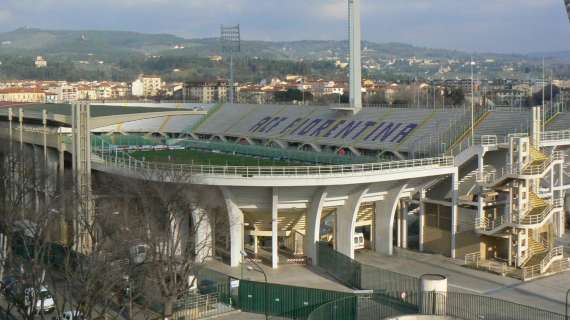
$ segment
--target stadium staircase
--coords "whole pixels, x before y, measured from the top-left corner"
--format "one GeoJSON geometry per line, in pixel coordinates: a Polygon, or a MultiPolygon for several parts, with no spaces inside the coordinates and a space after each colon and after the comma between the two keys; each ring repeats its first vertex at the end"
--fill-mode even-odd
{"type": "Polygon", "coordinates": [[[512,217],[501,216],[495,219],[490,219],[486,217],[476,218],[475,224],[480,233],[488,235],[493,235],[508,227],[527,228],[534,228],[542,226],[560,206],[560,202],[549,203],[539,197],[535,193],[530,192],[529,202],[530,206],[528,210],[519,216],[517,216],[515,212],[512,217]]]}

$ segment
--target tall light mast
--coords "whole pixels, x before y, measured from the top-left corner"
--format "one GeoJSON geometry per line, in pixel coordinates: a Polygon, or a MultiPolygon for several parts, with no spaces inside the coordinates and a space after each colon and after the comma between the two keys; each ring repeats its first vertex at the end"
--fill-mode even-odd
{"type": "Polygon", "coordinates": [[[235,103],[235,89],[234,66],[234,54],[241,52],[241,40],[240,25],[238,25],[229,27],[221,25],[221,35],[222,51],[228,55],[229,55],[230,61],[229,70],[230,68],[229,91],[229,103],[231,104],[235,103]]]}
{"type": "Polygon", "coordinates": [[[350,71],[350,107],[354,113],[360,112],[362,108],[362,75],[361,52],[361,15],[360,0],[348,0],[349,4],[349,39],[350,55],[349,59],[350,71]]]}

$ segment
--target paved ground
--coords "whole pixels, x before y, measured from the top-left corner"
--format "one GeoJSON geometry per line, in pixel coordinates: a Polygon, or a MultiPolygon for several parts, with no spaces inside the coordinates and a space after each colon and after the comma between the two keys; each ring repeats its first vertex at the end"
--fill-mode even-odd
{"type": "MultiPolygon", "coordinates": [[[[268,277],[268,281],[271,283],[284,284],[294,286],[298,286],[323,289],[337,291],[351,291],[350,289],[340,284],[333,279],[325,276],[310,268],[299,265],[280,265],[277,270],[273,270],[269,267],[265,265],[261,265],[268,277]]],[[[236,278],[241,278],[242,267],[232,268],[222,262],[216,261],[212,261],[207,264],[212,269],[230,275],[236,278]]],[[[243,274],[244,279],[263,282],[264,278],[263,273],[253,270],[248,270],[247,266],[252,266],[249,262],[244,265],[243,274]]]]}
{"type": "Polygon", "coordinates": [[[564,313],[565,298],[566,290],[570,289],[570,273],[567,272],[525,283],[521,281],[463,267],[453,260],[439,255],[427,254],[403,250],[396,250],[395,256],[384,256],[368,251],[357,253],[356,259],[366,264],[414,276],[431,273],[441,274],[447,276],[450,290],[494,297],[514,302],[560,313],[564,313]]]}

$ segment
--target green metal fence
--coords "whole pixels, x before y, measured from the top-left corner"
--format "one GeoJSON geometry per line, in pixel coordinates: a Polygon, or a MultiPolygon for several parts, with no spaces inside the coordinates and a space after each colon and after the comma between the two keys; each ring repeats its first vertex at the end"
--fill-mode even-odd
{"type": "MultiPolygon", "coordinates": [[[[328,302],[334,301],[348,297],[354,297],[353,293],[340,292],[275,284],[269,284],[244,280],[241,279],[239,289],[239,304],[242,311],[270,315],[270,316],[294,319],[306,319],[315,309],[328,302]]],[[[351,310],[353,314],[356,311],[351,310]]]]}
{"type": "Polygon", "coordinates": [[[319,267],[325,270],[343,284],[351,288],[362,289],[361,282],[361,264],[354,260],[338,252],[331,247],[328,242],[319,242],[317,245],[317,262],[319,267]]]}
{"type": "Polygon", "coordinates": [[[414,293],[394,299],[393,294],[379,294],[365,295],[343,298],[323,304],[311,313],[307,320],[352,320],[383,319],[406,315],[424,315],[445,316],[465,320],[564,320],[564,316],[560,314],[485,296],[454,292],[441,293],[437,292],[429,292],[421,294],[414,293]]]}
{"type": "Polygon", "coordinates": [[[219,301],[229,305],[235,306],[237,303],[236,298],[232,296],[231,285],[231,278],[224,274],[208,268],[199,268],[196,275],[198,287],[202,294],[206,294],[217,293],[217,297],[219,301]]]}
{"type": "Polygon", "coordinates": [[[406,301],[379,294],[371,294],[367,295],[362,295],[339,299],[322,305],[311,313],[307,320],[348,320],[371,319],[383,319],[397,316],[418,314],[418,307],[414,304],[407,303],[406,301]]]}
{"type": "Polygon", "coordinates": [[[402,293],[417,291],[419,280],[418,278],[405,275],[367,265],[362,264],[336,251],[326,242],[320,242],[317,244],[318,264],[319,267],[325,270],[343,284],[352,288],[363,289],[395,293],[399,296],[402,293]]]}

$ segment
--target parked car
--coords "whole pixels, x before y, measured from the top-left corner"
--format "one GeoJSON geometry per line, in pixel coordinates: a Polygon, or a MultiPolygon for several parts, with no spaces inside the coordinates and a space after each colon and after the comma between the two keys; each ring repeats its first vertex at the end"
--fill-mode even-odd
{"type": "Polygon", "coordinates": [[[357,250],[361,250],[365,248],[365,241],[364,234],[362,233],[355,233],[354,238],[354,249],[357,250]]]}
{"type": "Polygon", "coordinates": [[[45,286],[42,286],[39,290],[32,288],[27,288],[24,293],[25,297],[24,301],[27,308],[35,299],[35,306],[33,310],[36,313],[49,313],[55,310],[56,305],[53,296],[45,286]]]}

